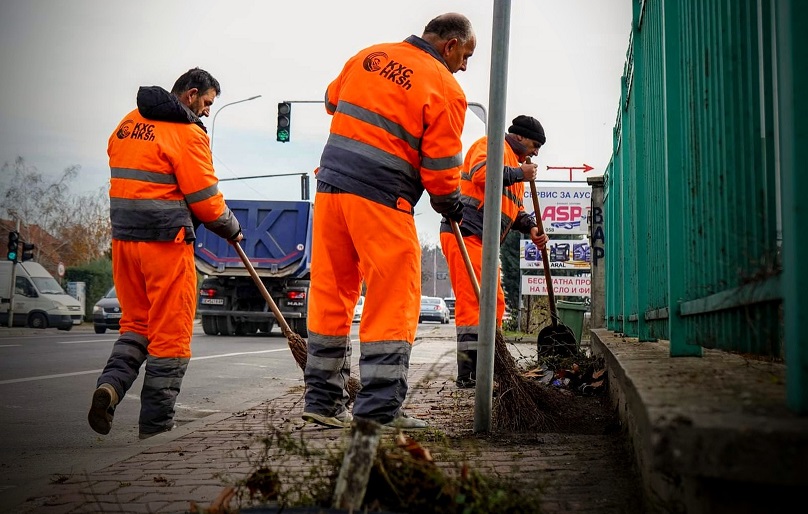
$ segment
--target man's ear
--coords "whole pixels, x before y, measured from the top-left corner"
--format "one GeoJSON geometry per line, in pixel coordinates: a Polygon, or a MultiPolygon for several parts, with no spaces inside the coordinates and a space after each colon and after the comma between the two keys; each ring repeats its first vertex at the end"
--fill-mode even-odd
{"type": "Polygon", "coordinates": [[[192,88],[185,91],[179,96],[180,102],[187,106],[190,106],[198,93],[198,88],[192,88]]]}
{"type": "Polygon", "coordinates": [[[452,38],[447,41],[444,46],[444,55],[450,55],[458,44],[458,39],[456,38],[452,38]]]}

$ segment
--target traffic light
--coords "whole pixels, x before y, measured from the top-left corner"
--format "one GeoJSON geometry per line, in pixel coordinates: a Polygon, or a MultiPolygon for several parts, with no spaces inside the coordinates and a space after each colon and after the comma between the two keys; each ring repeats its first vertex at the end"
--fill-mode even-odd
{"type": "Polygon", "coordinates": [[[8,235],[8,250],[7,259],[10,261],[16,262],[17,260],[19,240],[19,233],[15,231],[10,231],[8,235]]]}
{"type": "Polygon", "coordinates": [[[291,102],[282,102],[278,104],[277,129],[277,141],[286,143],[290,141],[290,131],[291,109],[291,102]]]}
{"type": "Polygon", "coordinates": [[[22,246],[21,261],[24,262],[29,260],[33,260],[33,252],[36,246],[32,243],[23,243],[22,246]]]}

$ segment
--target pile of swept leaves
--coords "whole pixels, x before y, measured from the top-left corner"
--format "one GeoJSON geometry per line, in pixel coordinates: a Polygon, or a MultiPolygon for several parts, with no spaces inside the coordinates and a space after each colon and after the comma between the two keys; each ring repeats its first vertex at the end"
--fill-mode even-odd
{"type": "MultiPolygon", "coordinates": [[[[431,429],[422,434],[444,455],[454,455],[453,459],[441,459],[440,466],[435,463],[429,450],[412,436],[399,432],[393,437],[383,436],[370,474],[361,512],[439,514],[482,513],[538,513],[541,489],[534,486],[520,488],[514,477],[489,476],[475,469],[450,448],[447,440],[431,429]]],[[[304,439],[270,427],[271,433],[260,438],[265,450],[251,464],[254,471],[245,479],[236,481],[225,489],[215,503],[205,508],[192,502],[190,513],[233,514],[243,512],[277,512],[304,507],[330,510],[337,478],[343,461],[344,450],[338,444],[328,450],[307,448],[304,439]]]]}

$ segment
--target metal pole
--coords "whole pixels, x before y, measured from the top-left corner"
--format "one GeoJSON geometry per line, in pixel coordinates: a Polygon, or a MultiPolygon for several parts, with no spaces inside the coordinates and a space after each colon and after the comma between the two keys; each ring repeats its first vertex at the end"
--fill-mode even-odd
{"type": "MultiPolygon", "coordinates": [[[[474,425],[474,432],[490,432],[492,424],[492,404],[496,321],[497,281],[499,261],[499,245],[502,180],[501,173],[490,172],[486,174],[485,201],[486,206],[483,223],[483,241],[478,354],[474,425]]],[[[487,162],[491,163],[490,170],[502,169],[504,157],[505,111],[507,87],[508,54],[511,2],[507,0],[494,0],[489,104],[492,110],[489,116],[487,150],[487,162]]]]}
{"type": "Polygon", "coordinates": [[[437,244],[433,249],[433,297],[437,297],[437,244]]]}
{"type": "Polygon", "coordinates": [[[220,107],[214,115],[211,125],[210,143],[211,153],[213,149],[213,138],[215,126],[215,122],[218,115],[223,109],[231,105],[249,101],[256,99],[261,97],[263,95],[256,95],[249,98],[244,99],[232,102],[224,105],[220,107]]]}

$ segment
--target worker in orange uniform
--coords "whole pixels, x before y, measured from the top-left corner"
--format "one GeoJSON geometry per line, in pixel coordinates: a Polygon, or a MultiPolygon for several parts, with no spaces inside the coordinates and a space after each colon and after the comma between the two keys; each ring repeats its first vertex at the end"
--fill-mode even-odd
{"type": "Polygon", "coordinates": [[[174,428],[175,402],[191,356],[191,340],[196,301],[197,279],[194,262],[195,226],[201,223],[209,230],[230,241],[241,241],[241,226],[225,202],[213,169],[209,138],[199,116],[209,116],[210,107],[221,91],[218,81],[206,71],[195,67],[179,77],[170,92],[158,86],[140,87],[137,96],[137,108],[125,116],[109,138],[108,152],[111,171],[110,194],[113,278],[121,307],[120,333],[94,391],[88,421],[92,429],[101,434],[109,434],[115,408],[135,381],[142,363],[146,363],[140,402],[139,437],[143,439],[174,428]]]}
{"type": "MultiPolygon", "coordinates": [[[[504,165],[501,169],[503,185],[499,241],[503,242],[511,228],[527,234],[541,251],[548,241],[547,234],[540,233],[535,220],[525,212],[522,200],[525,192],[524,181],[535,180],[537,164],[525,162],[528,156],[535,156],[546,141],[544,130],[539,121],[530,116],[520,115],[515,118],[505,137],[504,154],[504,165]]],[[[448,220],[442,219],[440,229],[440,240],[443,253],[447,261],[452,287],[456,297],[455,312],[458,372],[455,384],[461,388],[471,388],[475,386],[478,344],[479,320],[479,303],[456,238],[448,220]]],[[[467,152],[463,165],[461,188],[462,201],[464,205],[463,222],[460,228],[468,255],[479,283],[481,277],[483,221],[485,210],[485,189],[487,169],[487,150],[488,138],[484,136],[476,141],[467,152]]],[[[496,324],[501,327],[505,308],[505,299],[498,272],[496,324]]]]}
{"type": "Polygon", "coordinates": [[[354,308],[359,298],[363,278],[367,287],[359,336],[361,357],[359,363],[361,388],[354,401],[353,416],[407,429],[426,428],[427,422],[405,415],[401,408],[408,389],[409,357],[417,328],[420,305],[420,247],[414,221],[414,206],[426,189],[433,209],[455,220],[461,221],[460,170],[462,163],[462,134],[467,106],[466,96],[452,74],[465,69],[477,43],[470,21],[459,13],[446,13],[428,22],[421,37],[413,35],[402,42],[378,44],[362,50],[347,61],[338,77],[328,85],[325,98],[326,111],[332,115],[330,135],[320,160],[315,200],[308,319],[308,357],[304,375],[306,388],[303,420],[337,428],[350,423],[352,417],[346,408],[351,349],[350,332],[354,308]]]}

